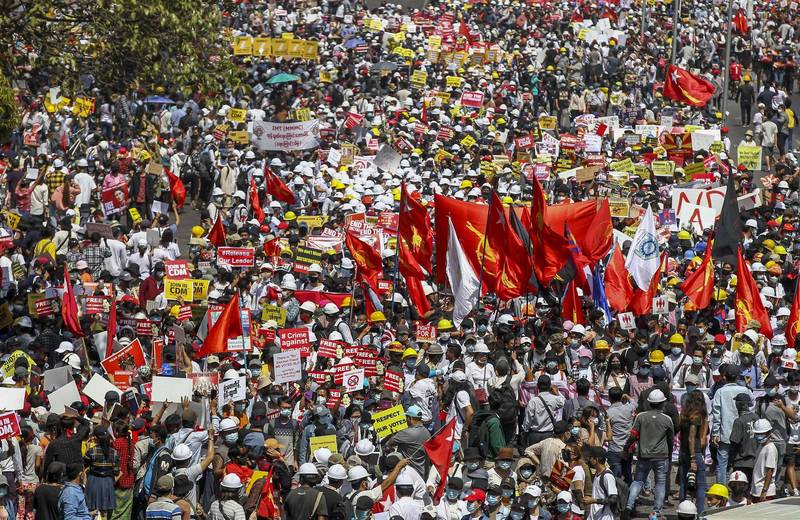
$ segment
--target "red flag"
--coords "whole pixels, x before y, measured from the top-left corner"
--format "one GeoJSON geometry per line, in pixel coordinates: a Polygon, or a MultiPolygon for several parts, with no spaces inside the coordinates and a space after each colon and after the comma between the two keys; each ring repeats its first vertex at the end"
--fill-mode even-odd
{"type": "Polygon", "coordinates": [[[265,166],[264,173],[265,173],[266,189],[267,193],[275,200],[281,201],[290,204],[296,204],[296,199],[294,194],[291,190],[279,177],[272,172],[270,168],[265,166]]]}
{"type": "Polygon", "coordinates": [[[405,278],[407,293],[412,303],[417,310],[419,315],[425,315],[430,309],[430,302],[425,294],[422,284],[423,279],[418,277],[405,276],[405,278]]]}
{"type": "Polygon", "coordinates": [[[533,194],[531,209],[531,222],[530,235],[532,243],[533,259],[533,267],[540,285],[547,286],[566,262],[569,255],[568,243],[563,234],[554,232],[545,221],[545,215],[547,211],[547,206],[544,193],[538,180],[534,178],[532,182],[533,194]]]}
{"type": "Polygon", "coordinates": [[[562,301],[562,310],[561,315],[565,320],[569,320],[576,324],[580,324],[585,323],[585,318],[580,297],[577,292],[577,287],[576,280],[573,280],[568,284],[567,289],[562,301]]]}
{"type": "Polygon", "coordinates": [[[81,328],[78,316],[78,309],[67,265],[65,263],[64,268],[64,293],[62,301],[61,313],[64,325],[73,335],[80,337],[85,337],[81,328]]]}
{"type": "Polygon", "coordinates": [[[620,246],[615,246],[608,264],[606,268],[604,280],[607,299],[612,309],[617,312],[626,312],[634,293],[634,290],[628,270],[625,267],[625,259],[622,253],[620,246]]]}
{"type": "Polygon", "coordinates": [[[255,178],[251,176],[249,193],[250,199],[250,204],[253,210],[254,217],[260,222],[264,222],[265,215],[261,207],[261,205],[258,192],[258,188],[255,182],[255,178]]]}
{"type": "Polygon", "coordinates": [[[785,330],[785,336],[787,340],[787,343],[790,348],[796,348],[796,338],[799,333],[800,335],[800,290],[796,290],[789,316],[785,330]]]}
{"type": "Polygon", "coordinates": [[[743,35],[747,33],[748,29],[748,24],[746,16],[744,10],[740,8],[734,16],[733,19],[733,24],[737,31],[743,35]]]}
{"type": "Polygon", "coordinates": [[[525,294],[531,270],[528,252],[520,239],[512,230],[507,218],[503,204],[496,192],[493,192],[489,211],[489,217],[487,229],[487,239],[493,250],[498,252],[500,258],[501,270],[496,280],[494,288],[500,300],[509,300],[525,294]]]}
{"type": "Polygon", "coordinates": [[[737,259],[737,281],[735,302],[736,330],[742,333],[746,328],[747,322],[752,319],[759,322],[761,325],[760,333],[769,338],[773,337],[769,315],[763,305],[758,288],[743,257],[741,248],[739,248],[737,259]]]}
{"type": "Polygon", "coordinates": [[[275,256],[280,256],[281,247],[280,246],[280,239],[281,238],[277,237],[273,239],[265,242],[263,246],[264,255],[268,257],[275,256]]]}
{"type": "Polygon", "coordinates": [[[443,494],[447,479],[455,438],[455,418],[453,418],[436,434],[431,438],[423,443],[425,449],[431,463],[438,471],[440,479],[434,497],[434,502],[438,502],[443,494]]]}
{"type": "Polygon", "coordinates": [[[690,275],[685,280],[681,285],[681,289],[697,308],[701,310],[706,308],[710,303],[713,295],[715,284],[714,265],[712,261],[711,247],[707,247],[704,258],[699,267],[690,275]]]}
{"type": "Polygon", "coordinates": [[[469,27],[465,21],[461,21],[459,29],[459,35],[465,37],[468,43],[472,44],[474,40],[473,36],[471,34],[469,27]]]}
{"type": "Polygon", "coordinates": [[[223,310],[204,340],[201,348],[198,352],[198,357],[202,357],[213,354],[227,351],[227,343],[228,339],[236,338],[243,335],[238,292],[234,292],[233,297],[223,310]]]}
{"type": "Polygon", "coordinates": [[[112,293],[110,310],[108,318],[107,331],[107,346],[105,356],[107,359],[113,352],[113,344],[116,334],[117,323],[116,298],[112,293]]]}
{"type": "Polygon", "coordinates": [[[668,98],[691,106],[700,107],[704,107],[714,94],[715,89],[712,83],[673,65],[669,65],[665,79],[663,90],[663,95],[668,98]]]}
{"type": "Polygon", "coordinates": [[[178,209],[182,208],[185,202],[187,193],[184,184],[181,179],[177,176],[168,168],[164,168],[168,178],[173,199],[178,209]]]}
{"type": "Polygon", "coordinates": [[[348,231],[345,240],[348,249],[352,255],[358,269],[359,274],[364,278],[375,291],[377,291],[378,279],[383,272],[382,260],[380,255],[373,247],[356,236],[352,231],[348,231]]]}
{"type": "Polygon", "coordinates": [[[401,186],[401,199],[398,230],[398,235],[403,238],[417,262],[429,273],[432,273],[433,237],[430,215],[424,206],[407,192],[405,182],[401,186]]]}
{"type": "Polygon", "coordinates": [[[217,218],[210,231],[207,237],[210,243],[216,247],[225,246],[226,242],[225,235],[225,231],[220,218],[219,213],[217,218]]]}
{"type": "Polygon", "coordinates": [[[274,467],[271,467],[266,475],[264,484],[261,493],[261,498],[258,502],[257,515],[260,518],[265,518],[272,519],[280,517],[280,513],[275,501],[273,479],[273,473],[274,467]]]}

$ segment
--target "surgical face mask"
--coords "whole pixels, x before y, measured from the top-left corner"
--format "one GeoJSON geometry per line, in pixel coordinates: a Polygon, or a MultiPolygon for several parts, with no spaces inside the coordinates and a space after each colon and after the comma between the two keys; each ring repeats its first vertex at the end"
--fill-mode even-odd
{"type": "Polygon", "coordinates": [[[528,508],[532,510],[533,509],[537,506],[538,502],[538,499],[537,499],[533,498],[535,499],[530,500],[527,502],[528,508]]]}
{"type": "Polygon", "coordinates": [[[558,366],[557,362],[551,362],[553,361],[546,363],[546,369],[549,371],[556,371],[558,366]]]}
{"type": "Polygon", "coordinates": [[[580,365],[583,367],[588,367],[591,363],[591,359],[589,358],[580,358],[580,365]]]}
{"type": "Polygon", "coordinates": [[[481,503],[477,501],[471,501],[473,502],[469,502],[467,506],[468,512],[473,513],[477,511],[481,507],[481,503]]]}
{"type": "Polygon", "coordinates": [[[597,417],[592,417],[589,419],[592,424],[597,425],[599,422],[599,418],[597,417]]]}
{"type": "Polygon", "coordinates": [[[767,439],[768,435],[768,434],[761,433],[759,434],[754,434],[754,438],[757,443],[762,443],[767,439]]]}
{"type": "Polygon", "coordinates": [[[456,501],[459,497],[461,493],[457,490],[452,489],[448,489],[446,492],[446,496],[448,500],[452,502],[456,501]]]}
{"type": "Polygon", "coordinates": [[[772,350],[773,353],[777,354],[781,354],[783,352],[783,348],[784,347],[780,346],[773,345],[772,350]]]}
{"type": "Polygon", "coordinates": [[[443,333],[439,335],[439,341],[443,343],[445,343],[449,342],[450,338],[450,333],[443,333]]]}
{"type": "Polygon", "coordinates": [[[261,374],[261,370],[259,369],[261,368],[257,369],[250,370],[251,376],[255,378],[260,376],[261,374]]]}
{"type": "Polygon", "coordinates": [[[705,335],[706,329],[704,328],[698,328],[698,332],[699,332],[701,336],[705,335]]]}
{"type": "Polygon", "coordinates": [[[234,409],[235,407],[235,411],[240,413],[244,412],[246,408],[246,404],[235,404],[234,409]]]}
{"type": "Polygon", "coordinates": [[[620,345],[624,342],[624,338],[620,337],[615,337],[614,340],[614,344],[616,345],[620,345]]]}
{"type": "Polygon", "coordinates": [[[234,444],[237,442],[238,438],[238,433],[232,433],[230,434],[226,434],[224,437],[226,443],[230,444],[234,444]]]}
{"type": "Polygon", "coordinates": [[[280,412],[281,417],[290,417],[292,413],[292,410],[288,408],[286,409],[281,409],[280,412]]]}
{"type": "Polygon", "coordinates": [[[697,386],[692,384],[685,384],[686,391],[688,392],[692,392],[696,390],[697,388],[697,386]]]}
{"type": "Polygon", "coordinates": [[[366,510],[357,510],[356,512],[356,516],[357,520],[366,520],[369,516],[370,511],[366,510]]]}
{"type": "Polygon", "coordinates": [[[567,513],[570,509],[570,505],[568,504],[562,503],[558,503],[557,505],[557,509],[558,513],[562,514],[567,513]]]}
{"type": "Polygon", "coordinates": [[[503,489],[502,492],[502,496],[508,498],[512,497],[514,493],[513,490],[507,489],[503,489]]]}
{"type": "Polygon", "coordinates": [[[316,399],[316,404],[319,405],[325,405],[327,402],[327,398],[324,396],[317,396],[316,399]]]}
{"type": "Polygon", "coordinates": [[[712,366],[718,366],[720,363],[721,365],[721,358],[719,357],[711,357],[710,360],[712,366]]]}
{"type": "Polygon", "coordinates": [[[619,369],[621,368],[621,364],[619,362],[615,361],[615,362],[608,363],[612,370],[613,369],[619,369]]]}
{"type": "Polygon", "coordinates": [[[580,432],[580,428],[578,427],[572,427],[570,431],[570,432],[573,437],[577,437],[578,436],[580,432]]]}
{"type": "Polygon", "coordinates": [[[769,396],[773,396],[777,395],[778,391],[777,388],[773,387],[773,388],[768,389],[766,393],[769,396]]]}
{"type": "Polygon", "coordinates": [[[415,368],[416,364],[416,359],[410,359],[406,361],[405,364],[407,368],[411,369],[415,368]]]}
{"type": "Polygon", "coordinates": [[[498,468],[502,470],[509,470],[511,467],[511,462],[509,461],[498,461],[497,464],[498,468]]]}
{"type": "Polygon", "coordinates": [[[672,355],[678,356],[679,355],[682,353],[682,349],[679,347],[672,347],[671,350],[672,355]]]}
{"type": "Polygon", "coordinates": [[[353,399],[352,402],[352,404],[360,407],[363,407],[364,403],[364,400],[357,400],[353,399]]]}
{"type": "Polygon", "coordinates": [[[498,495],[487,495],[487,504],[491,506],[497,505],[500,501],[500,496],[498,495]]]}
{"type": "Polygon", "coordinates": [[[467,464],[467,468],[469,472],[471,472],[475,470],[479,467],[479,463],[477,462],[472,462],[467,464]]]}
{"type": "Polygon", "coordinates": [[[519,471],[520,476],[525,480],[529,479],[533,474],[533,470],[527,468],[519,471]]]}
{"type": "Polygon", "coordinates": [[[512,511],[509,517],[513,520],[520,520],[524,517],[524,513],[520,511],[512,511]]]}
{"type": "Polygon", "coordinates": [[[694,365],[701,365],[703,362],[703,358],[698,356],[693,356],[692,361],[694,365]]]}
{"type": "Polygon", "coordinates": [[[650,376],[649,375],[650,371],[650,367],[640,367],[638,370],[638,374],[644,377],[650,376]]]}

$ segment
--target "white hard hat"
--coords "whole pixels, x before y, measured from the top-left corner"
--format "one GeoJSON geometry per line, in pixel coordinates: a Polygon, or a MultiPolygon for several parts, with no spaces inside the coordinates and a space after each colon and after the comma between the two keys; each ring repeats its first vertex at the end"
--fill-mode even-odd
{"type": "Polygon", "coordinates": [[[56,353],[73,352],[74,350],[74,346],[71,342],[67,341],[64,341],[59,344],[59,346],[55,351],[56,353]]]}
{"type": "Polygon", "coordinates": [[[732,482],[741,482],[748,483],[748,479],[745,473],[741,471],[736,471],[732,472],[729,478],[729,484],[732,482]]]}
{"type": "Polygon", "coordinates": [[[317,307],[316,304],[309,300],[304,302],[300,305],[300,310],[312,313],[315,312],[317,307]]]}
{"type": "Polygon", "coordinates": [[[790,316],[790,312],[789,308],[785,307],[781,307],[776,311],[776,316],[779,317],[785,316],[786,317],[790,316]]]}
{"type": "Polygon", "coordinates": [[[214,188],[212,192],[212,196],[223,196],[224,194],[224,193],[222,189],[217,187],[218,188],[214,188]]]}
{"type": "Polygon", "coordinates": [[[341,311],[335,303],[329,302],[324,305],[323,310],[324,314],[330,315],[331,314],[335,314],[341,311]]]}
{"type": "Polygon", "coordinates": [[[676,513],[681,514],[696,515],[698,511],[696,506],[691,500],[685,500],[680,503],[676,509],[676,513]]]}
{"type": "Polygon", "coordinates": [[[322,269],[320,265],[316,263],[314,263],[309,266],[308,271],[310,273],[322,273],[322,269]]]}
{"type": "Polygon", "coordinates": [[[246,152],[244,156],[245,159],[255,159],[255,155],[253,151],[251,150],[250,150],[246,152]]]}
{"type": "Polygon", "coordinates": [[[584,326],[580,324],[575,324],[571,330],[570,331],[571,334],[578,334],[583,335],[587,332],[584,326]]]}
{"type": "Polygon", "coordinates": [[[243,486],[240,478],[237,474],[233,473],[228,473],[223,479],[221,483],[221,487],[228,489],[235,490],[239,489],[243,486]]]}
{"type": "Polygon", "coordinates": [[[187,460],[192,457],[192,450],[185,444],[178,444],[174,449],[172,455],[172,459],[176,461],[182,461],[187,460]]]}
{"type": "Polygon", "coordinates": [[[244,192],[240,190],[238,190],[234,193],[233,197],[236,198],[240,198],[241,200],[245,200],[246,198],[246,196],[244,192]]]}
{"type": "Polygon", "coordinates": [[[231,418],[225,418],[220,421],[219,428],[221,432],[226,432],[226,431],[238,429],[238,423],[231,418]]]}
{"type": "Polygon", "coordinates": [[[654,389],[648,396],[647,400],[651,403],[660,403],[666,401],[666,398],[663,392],[659,389],[654,389]]]}
{"type": "Polygon", "coordinates": [[[369,474],[363,466],[357,465],[350,468],[348,472],[348,481],[352,482],[360,480],[369,477],[369,474]]]}
{"type": "Polygon", "coordinates": [[[410,475],[408,471],[404,471],[400,473],[395,481],[395,486],[413,486],[414,482],[410,475]]]}
{"type": "Polygon", "coordinates": [[[787,340],[785,336],[783,335],[777,335],[772,338],[771,342],[773,346],[783,346],[787,345],[787,340]]]}
{"type": "Polygon", "coordinates": [[[329,479],[341,480],[345,480],[347,477],[347,473],[344,467],[340,464],[335,464],[328,469],[327,475],[329,479]]]}
{"type": "Polygon", "coordinates": [[[570,492],[568,491],[562,491],[558,493],[557,497],[557,501],[560,501],[568,503],[572,503],[572,496],[570,492]]]}
{"type": "Polygon", "coordinates": [[[299,475],[319,475],[319,472],[317,468],[313,463],[308,462],[301,465],[298,472],[299,475]]]}
{"type": "Polygon", "coordinates": [[[753,425],[753,433],[766,433],[771,431],[772,427],[771,422],[767,419],[762,418],[755,421],[753,425]]]}
{"type": "Polygon", "coordinates": [[[76,163],[77,166],[80,167],[88,167],[88,161],[84,158],[80,158],[76,163]]]}
{"type": "Polygon", "coordinates": [[[758,333],[752,329],[748,329],[743,333],[743,337],[744,336],[754,343],[754,344],[758,342],[758,333]]]}
{"type": "Polygon", "coordinates": [[[477,343],[476,344],[474,348],[473,353],[477,354],[482,353],[488,354],[490,351],[487,345],[482,341],[477,343]]]}
{"type": "Polygon", "coordinates": [[[227,369],[223,376],[223,380],[238,379],[239,375],[237,371],[233,369],[227,369]]]}
{"type": "Polygon", "coordinates": [[[331,449],[324,447],[318,449],[314,452],[314,456],[315,460],[321,463],[326,464],[332,454],[331,449]]]}
{"type": "Polygon", "coordinates": [[[758,227],[757,222],[756,220],[751,218],[752,219],[748,219],[745,223],[745,227],[757,228],[758,227]]]}
{"type": "Polygon", "coordinates": [[[65,357],[65,361],[67,365],[69,365],[72,369],[77,370],[81,370],[81,360],[79,356],[73,352],[69,354],[65,357]]]}
{"type": "Polygon", "coordinates": [[[762,272],[766,272],[766,269],[764,265],[760,262],[754,262],[751,267],[751,272],[753,273],[762,272]]]}
{"type": "Polygon", "coordinates": [[[368,439],[361,439],[355,446],[355,451],[357,455],[362,456],[371,455],[374,451],[375,447],[373,443],[368,439]]]}
{"type": "Polygon", "coordinates": [[[513,317],[509,314],[503,314],[498,318],[497,323],[503,325],[509,325],[513,324],[513,317]]]}
{"type": "Polygon", "coordinates": [[[284,277],[281,283],[281,289],[290,290],[297,290],[297,286],[296,282],[293,277],[291,278],[284,277]]]}

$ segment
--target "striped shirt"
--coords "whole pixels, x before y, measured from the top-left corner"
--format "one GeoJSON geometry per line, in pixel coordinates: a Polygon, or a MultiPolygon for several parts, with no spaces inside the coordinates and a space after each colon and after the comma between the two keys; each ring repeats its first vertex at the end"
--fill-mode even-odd
{"type": "Polygon", "coordinates": [[[182,517],[182,509],[175,502],[168,498],[164,497],[160,497],[148,506],[146,512],[146,520],[180,520],[182,517]]]}

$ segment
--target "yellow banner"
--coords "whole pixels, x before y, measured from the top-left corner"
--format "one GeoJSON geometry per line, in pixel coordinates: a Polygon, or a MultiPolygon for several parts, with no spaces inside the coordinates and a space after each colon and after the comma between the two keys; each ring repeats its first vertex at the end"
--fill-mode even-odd
{"type": "Polygon", "coordinates": [[[372,416],[374,427],[379,439],[383,439],[393,434],[408,428],[408,424],[406,418],[404,409],[402,405],[397,405],[383,411],[374,413],[372,416]]]}
{"type": "Polygon", "coordinates": [[[545,130],[555,130],[557,123],[557,118],[554,116],[541,116],[538,120],[538,124],[540,129],[545,130]]]}
{"type": "Polygon", "coordinates": [[[469,148],[476,144],[476,141],[472,136],[468,135],[461,140],[461,145],[465,147],[465,148],[469,148]]]}
{"type": "Polygon", "coordinates": [[[610,163],[609,168],[613,171],[622,171],[630,173],[634,173],[635,169],[634,170],[634,165],[630,157],[626,159],[610,163]]]}
{"type": "Polygon", "coordinates": [[[232,122],[237,123],[243,123],[246,121],[246,117],[247,111],[244,109],[230,108],[227,113],[227,119],[232,122]]]}
{"type": "Polygon", "coordinates": [[[651,164],[652,171],[655,176],[660,176],[669,177],[673,176],[675,167],[675,163],[672,161],[653,161],[651,164]]]}
{"type": "Polygon", "coordinates": [[[286,322],[287,312],[285,308],[275,305],[266,305],[262,307],[262,314],[261,318],[262,322],[273,320],[277,323],[279,327],[284,327],[286,322]]]}
{"type": "Polygon", "coordinates": [[[252,55],[257,56],[267,57],[271,55],[272,42],[271,38],[262,37],[258,37],[253,39],[252,44],[252,55]]]}
{"type": "Polygon", "coordinates": [[[252,49],[253,39],[249,36],[238,36],[234,38],[233,45],[233,52],[235,56],[248,56],[253,54],[252,49]]]}
{"type": "Polygon", "coordinates": [[[761,146],[755,145],[744,145],[740,144],[737,150],[738,152],[738,157],[737,159],[739,164],[744,164],[748,170],[755,171],[761,171],[762,155],[762,150],[761,146]]]}

